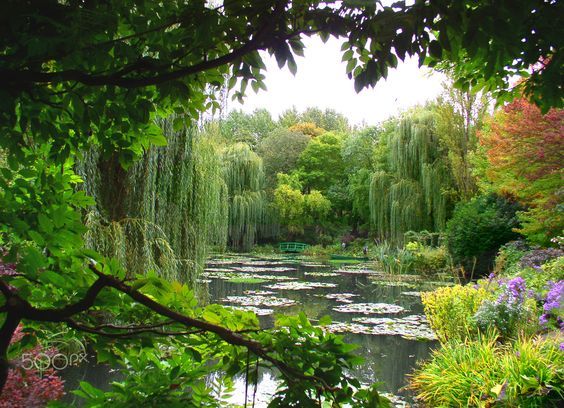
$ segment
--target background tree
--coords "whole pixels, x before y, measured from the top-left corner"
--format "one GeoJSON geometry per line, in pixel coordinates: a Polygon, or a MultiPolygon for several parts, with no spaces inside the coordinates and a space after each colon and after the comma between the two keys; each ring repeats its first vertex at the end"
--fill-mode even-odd
{"type": "Polygon", "coordinates": [[[247,114],[239,110],[231,111],[225,119],[219,121],[220,129],[221,134],[228,140],[235,142],[244,142],[254,147],[265,137],[276,128],[276,124],[273,120],[269,112],[265,109],[257,109],[251,114],[247,114]]]}
{"type": "Polygon", "coordinates": [[[326,133],[311,140],[298,159],[298,170],[305,189],[316,189],[326,193],[331,186],[345,179],[344,171],[345,167],[341,154],[342,145],[345,138],[343,135],[334,133],[326,133]]]}
{"type": "Polygon", "coordinates": [[[487,123],[479,138],[484,149],[487,160],[484,177],[492,184],[488,187],[499,194],[513,196],[529,209],[519,215],[523,225],[521,231],[530,241],[547,245],[552,237],[562,234],[564,227],[564,219],[561,206],[563,194],[562,186],[564,155],[564,110],[554,109],[543,115],[540,109],[522,99],[518,99],[499,110],[487,123]]]}
{"type": "Polygon", "coordinates": [[[320,108],[310,107],[305,110],[304,112],[299,115],[300,122],[305,123],[312,123],[319,128],[323,129],[330,132],[345,133],[350,131],[348,120],[345,116],[332,109],[325,109],[323,112],[320,108]]]}
{"type": "Polygon", "coordinates": [[[316,126],[313,122],[301,122],[293,125],[288,128],[291,131],[300,132],[313,138],[318,136],[326,132],[326,130],[316,126]]]}
{"type": "Polygon", "coordinates": [[[423,230],[440,231],[445,227],[451,199],[443,192],[451,187],[452,179],[447,160],[447,151],[441,147],[435,124],[436,115],[431,108],[410,112],[401,122],[399,128],[386,139],[387,165],[388,171],[377,170],[372,177],[370,188],[370,202],[371,219],[379,238],[401,243],[405,232],[410,230],[419,231],[423,230]]]}
{"type": "Polygon", "coordinates": [[[452,172],[453,180],[456,186],[456,192],[462,200],[468,200],[476,194],[477,190],[476,180],[472,173],[472,166],[470,162],[470,157],[477,145],[476,133],[481,128],[491,102],[487,94],[479,92],[464,92],[453,87],[452,83],[445,83],[443,95],[438,100],[436,104],[437,118],[437,131],[439,135],[441,144],[448,150],[448,158],[452,172]]]}
{"type": "Polygon", "coordinates": [[[223,154],[224,166],[224,177],[227,187],[229,199],[229,243],[231,247],[240,250],[249,250],[255,242],[258,229],[264,221],[266,210],[266,199],[264,189],[264,174],[262,160],[249,146],[243,143],[237,143],[226,148],[223,154]]]}
{"type": "Polygon", "coordinates": [[[268,187],[276,185],[276,174],[281,173],[289,173],[296,168],[299,157],[310,141],[310,137],[298,131],[280,128],[268,134],[260,143],[257,148],[257,152],[263,160],[265,173],[268,187]]]}

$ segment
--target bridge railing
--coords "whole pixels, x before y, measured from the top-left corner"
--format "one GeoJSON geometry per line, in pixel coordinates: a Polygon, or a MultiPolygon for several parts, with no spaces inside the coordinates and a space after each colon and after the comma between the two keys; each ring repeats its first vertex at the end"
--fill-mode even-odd
{"type": "Polygon", "coordinates": [[[301,252],[306,249],[309,245],[304,243],[296,242],[281,242],[283,243],[279,243],[279,247],[280,251],[285,252],[301,252]]]}

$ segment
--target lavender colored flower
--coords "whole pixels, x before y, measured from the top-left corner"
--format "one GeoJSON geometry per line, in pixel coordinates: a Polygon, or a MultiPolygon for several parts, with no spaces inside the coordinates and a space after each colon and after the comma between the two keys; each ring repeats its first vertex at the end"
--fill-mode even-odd
{"type": "Polygon", "coordinates": [[[559,349],[560,351],[564,351],[564,342],[562,342],[561,344],[560,342],[559,349]]]}
{"type": "Polygon", "coordinates": [[[521,267],[527,267],[534,268],[538,270],[546,262],[564,255],[564,251],[560,249],[554,248],[549,248],[547,249],[540,249],[532,250],[527,253],[521,258],[520,263],[521,267]]]}
{"type": "Polygon", "coordinates": [[[522,303],[527,292],[525,280],[521,277],[516,277],[506,282],[504,291],[500,295],[495,303],[517,304],[522,303]]]}
{"type": "Polygon", "coordinates": [[[547,314],[554,310],[560,308],[561,301],[564,293],[564,280],[555,283],[551,282],[549,283],[550,287],[549,291],[547,294],[543,308],[543,309],[547,314]]]}
{"type": "Polygon", "coordinates": [[[548,314],[544,314],[539,317],[539,324],[542,326],[546,326],[548,324],[548,320],[549,316],[548,314]]]}

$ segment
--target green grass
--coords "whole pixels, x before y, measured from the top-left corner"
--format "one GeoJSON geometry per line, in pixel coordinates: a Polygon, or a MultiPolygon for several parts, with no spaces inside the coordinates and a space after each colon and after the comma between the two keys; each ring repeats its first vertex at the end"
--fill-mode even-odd
{"type": "Polygon", "coordinates": [[[434,351],[431,360],[423,364],[410,378],[409,388],[415,391],[418,399],[426,406],[439,407],[456,407],[460,406],[487,407],[546,407],[557,406],[557,401],[564,398],[564,352],[558,350],[562,337],[546,338],[522,338],[511,344],[499,344],[495,335],[491,334],[482,336],[477,341],[449,342],[440,349],[434,351]]]}

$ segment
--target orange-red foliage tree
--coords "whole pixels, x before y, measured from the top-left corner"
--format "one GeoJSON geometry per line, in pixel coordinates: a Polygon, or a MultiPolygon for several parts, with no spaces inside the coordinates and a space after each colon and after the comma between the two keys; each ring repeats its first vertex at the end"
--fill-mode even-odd
{"type": "Polygon", "coordinates": [[[523,99],[517,99],[501,109],[494,115],[480,134],[480,143],[485,149],[488,162],[486,176],[497,193],[512,196],[530,208],[520,215],[523,227],[520,232],[533,242],[547,244],[550,238],[562,234],[564,226],[563,208],[564,188],[564,172],[562,166],[564,162],[564,109],[553,109],[543,115],[539,108],[523,99]]]}

